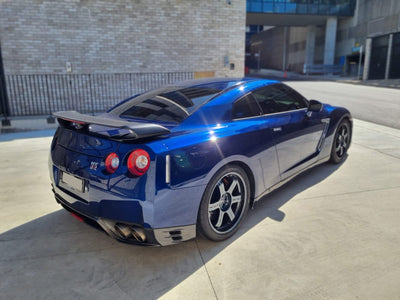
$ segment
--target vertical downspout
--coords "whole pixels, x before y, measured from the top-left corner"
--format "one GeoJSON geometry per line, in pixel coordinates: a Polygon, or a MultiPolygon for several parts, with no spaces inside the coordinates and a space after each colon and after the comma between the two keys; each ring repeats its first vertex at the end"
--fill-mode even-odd
{"type": "Polygon", "coordinates": [[[287,44],[287,32],[288,28],[286,25],[284,28],[284,36],[283,49],[283,53],[282,70],[285,71],[286,69],[286,60],[287,44]]]}
{"type": "Polygon", "coordinates": [[[8,97],[6,84],[4,71],[3,67],[3,63],[1,49],[1,43],[0,46],[0,100],[1,110],[6,120],[2,120],[2,125],[5,126],[10,126],[10,121],[6,118],[9,116],[8,97]]]}

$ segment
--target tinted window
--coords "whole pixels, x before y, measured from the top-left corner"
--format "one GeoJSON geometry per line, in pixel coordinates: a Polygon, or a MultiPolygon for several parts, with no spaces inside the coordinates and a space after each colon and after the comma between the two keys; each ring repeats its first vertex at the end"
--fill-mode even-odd
{"type": "Polygon", "coordinates": [[[253,92],[254,96],[263,110],[264,114],[268,114],[300,109],[307,107],[307,102],[305,98],[291,88],[283,84],[274,84],[260,89],[253,92]]]}
{"type": "Polygon", "coordinates": [[[168,122],[173,122],[178,123],[182,121],[196,109],[221,92],[221,90],[211,85],[205,85],[201,86],[180,88],[169,86],[140,95],[114,108],[110,113],[122,117],[126,117],[143,119],[155,121],[168,122]]]}
{"type": "Polygon", "coordinates": [[[232,119],[248,118],[249,117],[257,116],[261,114],[261,111],[259,106],[254,98],[251,94],[249,94],[240,99],[236,101],[233,105],[232,119]]]}

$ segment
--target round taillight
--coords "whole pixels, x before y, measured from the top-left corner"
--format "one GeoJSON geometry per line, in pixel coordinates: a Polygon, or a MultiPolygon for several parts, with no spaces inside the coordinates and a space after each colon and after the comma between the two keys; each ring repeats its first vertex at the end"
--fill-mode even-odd
{"type": "Polygon", "coordinates": [[[137,149],[130,154],[127,161],[127,166],[130,173],[136,176],[141,176],[145,174],[148,169],[150,165],[150,159],[149,155],[146,151],[141,149],[137,149]]]}
{"type": "Polygon", "coordinates": [[[115,153],[111,153],[106,157],[105,162],[105,167],[107,172],[111,174],[115,172],[117,169],[119,165],[119,159],[117,154],[115,153]]]}

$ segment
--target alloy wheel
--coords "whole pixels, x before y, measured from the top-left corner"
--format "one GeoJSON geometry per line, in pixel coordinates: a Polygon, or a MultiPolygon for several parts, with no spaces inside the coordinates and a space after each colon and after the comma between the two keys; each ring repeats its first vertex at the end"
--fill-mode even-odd
{"type": "Polygon", "coordinates": [[[213,191],[208,204],[208,220],[211,227],[216,233],[221,234],[227,233],[234,229],[239,222],[243,214],[245,201],[246,201],[247,193],[246,187],[243,179],[241,175],[235,172],[231,172],[224,175],[216,184],[213,191]]]}
{"type": "Polygon", "coordinates": [[[336,155],[340,158],[342,158],[346,153],[349,143],[349,137],[350,137],[349,133],[349,129],[346,123],[343,123],[338,130],[338,132],[336,140],[335,149],[336,155]]]}

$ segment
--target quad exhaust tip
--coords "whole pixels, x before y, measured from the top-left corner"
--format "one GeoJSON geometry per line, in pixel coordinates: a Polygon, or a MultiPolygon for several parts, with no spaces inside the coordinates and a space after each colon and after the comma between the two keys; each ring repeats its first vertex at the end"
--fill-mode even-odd
{"type": "Polygon", "coordinates": [[[128,239],[133,238],[140,242],[145,242],[146,238],[145,232],[142,228],[134,226],[122,224],[123,223],[116,223],[115,225],[115,229],[123,238],[128,239]]]}

